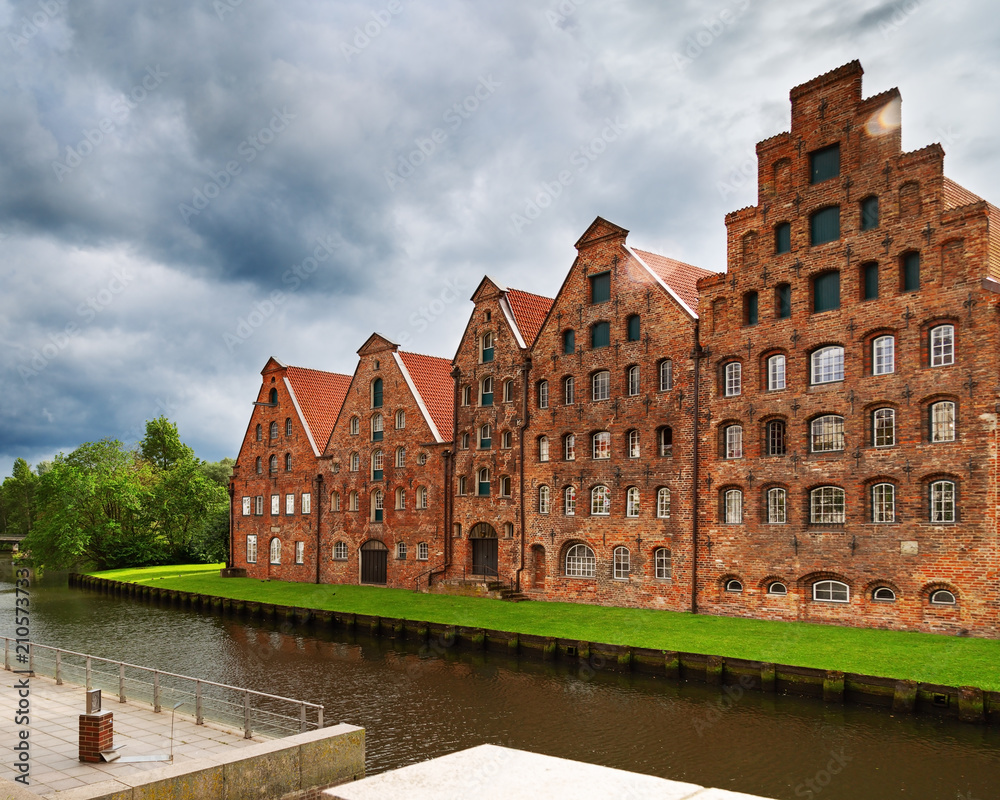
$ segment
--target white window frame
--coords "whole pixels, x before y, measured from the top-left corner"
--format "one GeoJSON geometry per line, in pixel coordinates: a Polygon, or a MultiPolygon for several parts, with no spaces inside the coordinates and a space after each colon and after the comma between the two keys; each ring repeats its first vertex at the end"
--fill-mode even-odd
{"type": "Polygon", "coordinates": [[[812,596],[813,600],[818,602],[845,603],[850,603],[850,588],[845,582],[834,580],[824,580],[813,583],[812,588],[812,596]]]}
{"type": "Polygon", "coordinates": [[[723,496],[724,522],[727,524],[742,524],[743,498],[743,493],[741,489],[735,488],[731,488],[726,490],[723,496]]]}
{"type": "Polygon", "coordinates": [[[311,514],[311,493],[302,493],[300,500],[300,508],[302,514],[311,514]]]}
{"type": "Polygon", "coordinates": [[[872,371],[873,375],[880,375],[891,374],[895,372],[895,348],[894,350],[895,338],[891,335],[884,335],[875,338],[872,342],[872,371]]]}
{"type": "Polygon", "coordinates": [[[731,397],[740,396],[742,389],[742,363],[734,361],[724,364],[724,373],[723,392],[725,397],[731,397]]]}
{"type": "Polygon", "coordinates": [[[639,365],[633,365],[628,368],[627,373],[627,390],[628,396],[635,396],[639,395],[641,386],[640,373],[640,369],[639,365]]]}
{"type": "Polygon", "coordinates": [[[631,518],[638,518],[640,510],[640,493],[638,487],[629,487],[627,491],[626,500],[626,517],[631,518]]]}
{"type": "Polygon", "coordinates": [[[809,499],[810,515],[810,524],[817,525],[843,525],[846,521],[846,493],[842,487],[829,485],[817,487],[810,491],[809,499]]]}
{"type": "Polygon", "coordinates": [[[419,486],[417,489],[417,501],[416,506],[418,510],[423,510],[428,508],[428,489],[424,486],[419,486]]]}
{"type": "Polygon", "coordinates": [[[786,357],[782,354],[777,354],[769,357],[767,361],[768,373],[768,391],[778,391],[786,389],[786,357]]]}
{"type": "Polygon", "coordinates": [[[280,494],[271,494],[271,515],[276,516],[280,515],[280,494]]]}
{"type": "Polygon", "coordinates": [[[936,443],[951,442],[957,439],[957,405],[954,401],[942,400],[932,404],[930,409],[931,429],[931,442],[936,443]]]}
{"type": "Polygon", "coordinates": [[[592,578],[596,576],[596,558],[594,552],[587,544],[577,543],[567,549],[564,564],[565,576],[570,577],[579,577],[592,578]]]}
{"type": "Polygon", "coordinates": [[[668,580],[672,579],[672,554],[669,548],[661,547],[654,550],[655,577],[660,580],[668,580]]]}
{"type": "Polygon", "coordinates": [[[872,416],[873,424],[873,443],[875,447],[880,448],[895,446],[896,442],[895,431],[895,409],[887,407],[875,409],[872,416]]]}
{"type": "Polygon", "coordinates": [[[395,429],[405,429],[405,410],[400,409],[396,411],[395,418],[395,429]]]}
{"type": "Polygon", "coordinates": [[[628,432],[628,457],[633,459],[640,458],[641,448],[640,449],[641,441],[640,432],[638,429],[634,429],[628,432]]]}
{"type": "Polygon", "coordinates": [[[399,560],[406,560],[408,554],[406,542],[398,542],[396,546],[396,558],[399,560]]]}
{"type": "Polygon", "coordinates": [[[405,447],[401,446],[396,449],[395,454],[395,467],[400,468],[405,467],[405,459],[406,451],[405,447]]]}
{"type": "Polygon", "coordinates": [[[547,436],[541,436],[538,440],[538,455],[540,463],[549,461],[549,441],[547,436]]]}
{"type": "Polygon", "coordinates": [[[538,495],[538,514],[550,514],[550,488],[546,485],[539,486],[538,495]]]}
{"type": "Polygon", "coordinates": [[[659,365],[659,391],[670,391],[673,387],[673,382],[672,359],[663,359],[659,365]]]}
{"type": "Polygon", "coordinates": [[[732,459],[738,459],[743,457],[743,429],[741,425],[735,424],[725,427],[725,457],[727,460],[732,459]]]}
{"type": "Polygon", "coordinates": [[[564,460],[569,461],[575,460],[575,434],[570,433],[564,436],[563,445],[564,443],[564,460]]]}
{"type": "Polygon", "coordinates": [[[246,559],[247,563],[257,563],[257,534],[250,534],[246,536],[246,559]]]}
{"type": "Polygon", "coordinates": [[[872,523],[882,524],[895,522],[895,485],[887,482],[883,482],[872,485],[871,490],[871,506],[872,514],[871,519],[872,523]]]}
{"type": "Polygon", "coordinates": [[[400,510],[405,509],[405,487],[397,487],[395,491],[395,509],[400,510]]]}
{"type": "Polygon", "coordinates": [[[599,485],[593,488],[591,492],[591,516],[610,516],[610,490],[607,486],[599,485]]]}
{"type": "Polygon", "coordinates": [[[427,561],[429,558],[429,546],[427,542],[420,542],[417,544],[416,557],[417,561],[427,561]]]}
{"type": "Polygon", "coordinates": [[[766,495],[767,501],[767,520],[768,524],[787,524],[787,490],[781,487],[773,487],[767,491],[766,495]]]}
{"type": "Polygon", "coordinates": [[[937,367],[953,365],[955,361],[955,326],[951,324],[937,325],[929,331],[929,343],[930,367],[937,367]]]}
{"type": "Polygon", "coordinates": [[[358,472],[360,469],[360,456],[358,452],[353,452],[350,454],[349,471],[354,472],[358,472]]]}
{"type": "Polygon", "coordinates": [[[295,564],[299,565],[304,564],[304,541],[295,541],[295,564]]]}
{"type": "Polygon", "coordinates": [[[264,499],[263,495],[259,495],[255,497],[255,516],[262,516],[264,512],[264,499]]]}
{"type": "Polygon", "coordinates": [[[657,491],[657,510],[656,514],[658,519],[666,519],[670,518],[670,512],[671,496],[670,489],[666,487],[660,487],[657,491]]]}
{"type": "Polygon", "coordinates": [[[359,511],[359,493],[356,491],[351,491],[349,495],[349,511],[355,512],[359,511]]]}
{"type": "Polygon", "coordinates": [[[610,372],[605,369],[594,374],[592,378],[592,401],[601,401],[608,400],[610,396],[610,372]]]}
{"type": "Polygon", "coordinates": [[[613,579],[618,580],[629,580],[631,571],[630,566],[630,552],[628,548],[623,546],[616,546],[613,552],[613,579]]]}
{"type": "Polygon", "coordinates": [[[252,499],[248,496],[244,496],[242,499],[242,516],[250,516],[252,513],[252,499]]]}
{"type": "Polygon", "coordinates": [[[347,561],[349,553],[347,545],[344,541],[339,541],[334,544],[332,559],[339,561],[347,561]]]}
{"type": "Polygon", "coordinates": [[[269,546],[269,563],[273,565],[281,565],[281,540],[277,536],[271,539],[269,546]]]}
{"type": "Polygon", "coordinates": [[[513,398],[513,390],[514,382],[511,380],[506,380],[503,385],[503,402],[512,402],[513,398]]]}
{"type": "Polygon", "coordinates": [[[606,460],[611,458],[611,434],[607,431],[601,431],[593,435],[592,450],[592,457],[596,460],[606,460]]]}
{"type": "Polygon", "coordinates": [[[572,376],[568,376],[563,379],[564,401],[564,405],[571,405],[575,404],[575,378],[572,376]]]}
{"type": "Polygon", "coordinates": [[[547,380],[543,380],[538,383],[538,405],[539,409],[547,409],[549,406],[549,388],[547,380]]]}
{"type": "Polygon", "coordinates": [[[810,424],[810,452],[816,453],[833,452],[839,452],[845,449],[844,417],[833,414],[827,414],[813,419],[810,424]]]}
{"type": "Polygon", "coordinates": [[[957,485],[953,480],[942,479],[931,483],[929,489],[930,504],[929,515],[929,522],[941,524],[957,522],[957,485]]]}
{"type": "Polygon", "coordinates": [[[564,491],[564,516],[575,516],[576,508],[576,487],[571,485],[566,487],[564,491]]]}
{"type": "Polygon", "coordinates": [[[349,431],[350,435],[359,435],[360,425],[359,417],[353,416],[350,420],[350,424],[349,431]]]}
{"type": "Polygon", "coordinates": [[[285,498],[285,515],[294,515],[295,511],[295,493],[286,493],[285,498]]]}
{"type": "Polygon", "coordinates": [[[820,385],[844,380],[844,348],[836,345],[830,345],[819,349],[813,352],[810,357],[810,381],[812,385],[820,385]]]}

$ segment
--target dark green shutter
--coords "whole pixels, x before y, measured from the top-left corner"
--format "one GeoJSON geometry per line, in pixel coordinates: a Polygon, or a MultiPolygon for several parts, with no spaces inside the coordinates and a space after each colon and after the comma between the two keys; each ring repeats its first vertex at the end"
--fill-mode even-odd
{"type": "Polygon", "coordinates": [[[777,287],[777,317],[780,319],[786,319],[791,317],[791,286],[788,284],[784,284],[777,287]]]}
{"type": "Polygon", "coordinates": [[[373,383],[372,398],[372,404],[373,408],[381,408],[383,404],[383,383],[381,378],[377,378],[373,383]]]}
{"type": "Polygon", "coordinates": [[[920,281],[920,260],[919,253],[915,252],[910,252],[903,255],[903,291],[915,291],[919,289],[920,281]]]}
{"type": "Polygon", "coordinates": [[[869,300],[878,298],[878,285],[879,271],[878,264],[874,263],[870,263],[863,266],[864,294],[862,299],[869,300]]]}
{"type": "Polygon", "coordinates": [[[811,183],[816,184],[840,176],[840,160],[839,143],[814,152],[810,156],[811,183]]]}
{"type": "Polygon", "coordinates": [[[606,272],[590,277],[591,287],[591,302],[596,304],[610,300],[610,272],[606,272]]]}
{"type": "Polygon", "coordinates": [[[812,215],[810,222],[811,244],[817,245],[836,240],[840,238],[840,209],[837,205],[821,210],[812,215]]]}
{"type": "Polygon", "coordinates": [[[640,317],[637,315],[633,315],[627,318],[627,337],[628,341],[638,341],[640,338],[640,317]]]}
{"type": "Polygon", "coordinates": [[[607,347],[610,345],[610,324],[607,322],[599,322],[594,325],[592,329],[592,341],[591,343],[592,349],[607,347]]]}
{"type": "Polygon", "coordinates": [[[872,195],[861,202],[861,230],[870,230],[878,227],[879,223],[879,204],[878,197],[872,195]]]}
{"type": "Polygon", "coordinates": [[[780,254],[790,252],[791,248],[791,228],[790,223],[785,222],[776,226],[775,231],[775,253],[780,254]]]}
{"type": "Polygon", "coordinates": [[[840,283],[838,270],[819,275],[813,281],[814,297],[814,311],[818,312],[839,309],[840,305],[840,283]]]}
{"type": "Polygon", "coordinates": [[[563,348],[565,354],[573,354],[575,351],[575,332],[572,330],[566,330],[563,335],[563,348]]]}
{"type": "Polygon", "coordinates": [[[745,324],[750,325],[756,325],[758,322],[758,294],[755,290],[745,294],[745,324]]]}

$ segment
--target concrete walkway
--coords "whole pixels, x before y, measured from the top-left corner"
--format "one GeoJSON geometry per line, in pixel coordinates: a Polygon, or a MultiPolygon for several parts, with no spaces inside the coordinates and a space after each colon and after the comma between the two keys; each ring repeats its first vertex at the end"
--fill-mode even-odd
{"type": "MultiPolygon", "coordinates": [[[[85,687],[67,684],[57,685],[52,678],[34,677],[29,679],[30,725],[16,725],[15,714],[20,699],[15,684],[25,676],[3,671],[0,692],[0,747],[5,754],[0,775],[11,782],[20,773],[13,767],[20,731],[29,730],[30,770],[28,789],[40,796],[117,778],[126,778],[168,766],[169,762],[108,763],[92,764],[78,761],[78,735],[79,715],[85,712],[85,687]]],[[[122,757],[170,753],[171,715],[169,709],[156,713],[148,706],[138,703],[120,703],[115,695],[104,695],[103,710],[114,713],[115,746],[121,748],[122,757]]],[[[209,724],[196,725],[193,718],[178,712],[174,721],[173,763],[177,765],[207,756],[226,753],[265,741],[264,737],[245,739],[242,732],[209,724]]]]}

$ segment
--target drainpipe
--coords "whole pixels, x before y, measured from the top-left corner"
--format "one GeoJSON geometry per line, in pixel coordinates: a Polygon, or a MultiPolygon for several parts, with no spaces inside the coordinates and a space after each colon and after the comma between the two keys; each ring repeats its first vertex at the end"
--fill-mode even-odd
{"type": "Polygon", "coordinates": [[[700,413],[700,360],[707,355],[707,351],[702,350],[699,339],[699,324],[696,320],[695,327],[695,343],[691,355],[694,361],[693,432],[692,471],[692,556],[691,579],[691,598],[690,605],[692,613],[698,613],[698,592],[697,583],[698,579],[699,515],[699,488],[700,484],[699,473],[700,458],[699,449],[700,433],[699,429],[700,413]]]}
{"type": "Polygon", "coordinates": [[[232,477],[228,487],[228,493],[230,498],[229,509],[229,549],[226,566],[230,570],[234,565],[234,508],[235,486],[232,477]]]}
{"type": "Polygon", "coordinates": [[[452,482],[453,470],[453,455],[457,448],[455,438],[457,436],[460,381],[461,372],[456,365],[451,372],[453,379],[453,438],[450,450],[443,451],[444,467],[444,549],[445,561],[440,570],[434,570],[428,576],[428,584],[429,588],[435,574],[446,574],[452,563],[453,492],[452,482]]]}
{"type": "Polygon", "coordinates": [[[320,585],[321,581],[320,557],[321,551],[321,521],[324,495],[323,488],[324,478],[322,472],[317,474],[315,481],[315,492],[317,509],[316,512],[316,576],[315,583],[320,585]]]}
{"type": "Polygon", "coordinates": [[[520,528],[520,564],[515,574],[515,591],[520,591],[521,585],[521,574],[525,567],[526,527],[526,504],[524,490],[525,484],[524,461],[524,441],[529,422],[529,405],[528,400],[531,357],[527,356],[522,367],[522,423],[519,427],[518,458],[519,462],[519,506],[520,528]]]}

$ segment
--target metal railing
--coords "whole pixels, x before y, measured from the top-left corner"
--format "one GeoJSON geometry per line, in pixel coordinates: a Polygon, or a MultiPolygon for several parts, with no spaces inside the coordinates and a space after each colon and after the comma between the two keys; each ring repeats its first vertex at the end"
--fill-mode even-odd
{"type": "Polygon", "coordinates": [[[426,570],[413,578],[414,584],[414,591],[419,591],[420,581],[424,576],[428,576],[428,580],[427,584],[429,588],[431,585],[432,576],[434,573],[442,571],[445,565],[441,564],[436,567],[426,570]]]}
{"type": "MultiPolygon", "coordinates": [[[[31,643],[27,659],[27,668],[36,674],[53,677],[58,685],[67,682],[83,685],[88,689],[98,688],[109,694],[117,693],[119,702],[124,703],[131,699],[147,703],[158,713],[165,706],[169,709],[180,703],[179,710],[192,709],[197,724],[203,725],[206,717],[234,728],[241,728],[248,740],[255,730],[266,736],[279,737],[324,727],[324,706],[316,704],[98,657],[58,648],[31,643]]],[[[10,671],[14,639],[2,637],[4,641],[4,669],[10,671]]]]}

